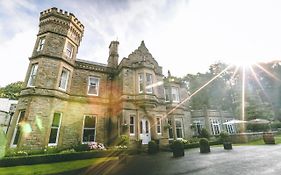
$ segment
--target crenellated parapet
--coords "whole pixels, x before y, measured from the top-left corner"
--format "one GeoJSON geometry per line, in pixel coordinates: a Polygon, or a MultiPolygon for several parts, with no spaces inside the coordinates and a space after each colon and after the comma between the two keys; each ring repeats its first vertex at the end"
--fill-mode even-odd
{"type": "Polygon", "coordinates": [[[93,62],[79,59],[77,59],[75,63],[75,67],[81,69],[89,70],[94,71],[100,72],[107,73],[111,72],[111,69],[104,64],[98,63],[93,62]]]}
{"type": "Polygon", "coordinates": [[[68,36],[71,39],[79,46],[81,40],[84,32],[84,26],[73,14],[54,7],[49,9],[45,10],[40,13],[40,19],[39,28],[40,26],[39,34],[41,34],[47,32],[51,32],[59,34],[64,36],[68,36]]]}

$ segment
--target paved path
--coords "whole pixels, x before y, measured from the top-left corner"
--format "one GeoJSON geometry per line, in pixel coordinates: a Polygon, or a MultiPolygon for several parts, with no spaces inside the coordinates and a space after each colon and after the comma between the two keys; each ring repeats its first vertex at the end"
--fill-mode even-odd
{"type": "Polygon", "coordinates": [[[261,175],[272,174],[281,175],[281,145],[266,145],[264,146],[234,146],[234,149],[229,151],[225,150],[221,147],[211,147],[211,153],[207,154],[200,154],[198,149],[187,150],[184,157],[180,158],[173,158],[172,153],[166,152],[151,156],[143,155],[128,158],[128,162],[121,167],[117,167],[116,171],[112,171],[112,174],[120,175],[125,174],[138,174],[143,175],[150,174],[168,175],[175,174],[179,175],[183,174],[206,175],[216,175],[220,174],[237,175],[261,175]]]}
{"type": "MultiPolygon", "coordinates": [[[[185,150],[185,156],[180,158],[173,158],[171,152],[162,152],[155,155],[149,155],[145,154],[141,155],[128,156],[126,163],[122,162],[115,162],[105,167],[103,173],[99,172],[98,174],[127,175],[186,175],[190,174],[195,175],[218,175],[222,174],[233,175],[281,175],[281,145],[265,145],[263,146],[234,146],[232,151],[224,150],[223,147],[211,147],[211,153],[205,154],[200,154],[198,149],[185,150]]],[[[75,174],[95,174],[95,168],[89,167],[78,172],[75,174]],[[92,172],[88,170],[92,168],[92,172]]]]}

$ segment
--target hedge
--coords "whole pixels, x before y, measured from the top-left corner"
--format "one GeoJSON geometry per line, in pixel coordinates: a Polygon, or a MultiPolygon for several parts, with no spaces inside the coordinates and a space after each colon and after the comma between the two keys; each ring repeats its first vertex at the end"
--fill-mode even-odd
{"type": "MultiPolygon", "coordinates": [[[[199,148],[199,142],[196,143],[184,144],[184,149],[199,148]]],[[[210,146],[214,145],[218,145],[222,144],[221,141],[217,140],[215,141],[210,141],[209,144],[210,146]]]]}
{"type": "Polygon", "coordinates": [[[21,157],[4,157],[4,158],[0,160],[0,167],[16,166],[21,165],[29,165],[45,163],[49,163],[60,162],[76,160],[87,159],[103,157],[111,157],[121,155],[119,154],[126,152],[127,154],[127,151],[118,150],[112,151],[114,150],[107,150],[105,151],[100,151],[80,152],[70,153],[60,154],[56,154],[40,155],[36,155],[21,157]]]}

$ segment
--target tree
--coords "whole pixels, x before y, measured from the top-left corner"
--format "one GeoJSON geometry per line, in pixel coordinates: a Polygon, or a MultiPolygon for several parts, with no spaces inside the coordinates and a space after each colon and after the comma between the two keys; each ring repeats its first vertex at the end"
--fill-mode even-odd
{"type": "Polygon", "coordinates": [[[23,88],[23,82],[21,81],[17,81],[19,82],[16,82],[9,84],[6,86],[2,88],[0,88],[0,97],[5,98],[7,98],[17,100],[19,96],[21,91],[23,88]]]}

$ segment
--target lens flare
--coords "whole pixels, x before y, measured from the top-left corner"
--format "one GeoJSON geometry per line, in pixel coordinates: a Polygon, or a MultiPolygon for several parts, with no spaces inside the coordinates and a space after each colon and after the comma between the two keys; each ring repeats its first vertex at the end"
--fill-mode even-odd
{"type": "Polygon", "coordinates": [[[43,128],[42,121],[42,120],[40,116],[36,116],[35,123],[36,121],[36,126],[38,127],[41,132],[43,128]]]}
{"type": "Polygon", "coordinates": [[[28,134],[32,132],[32,129],[30,124],[25,122],[20,125],[22,125],[22,129],[23,133],[28,134]]]}

